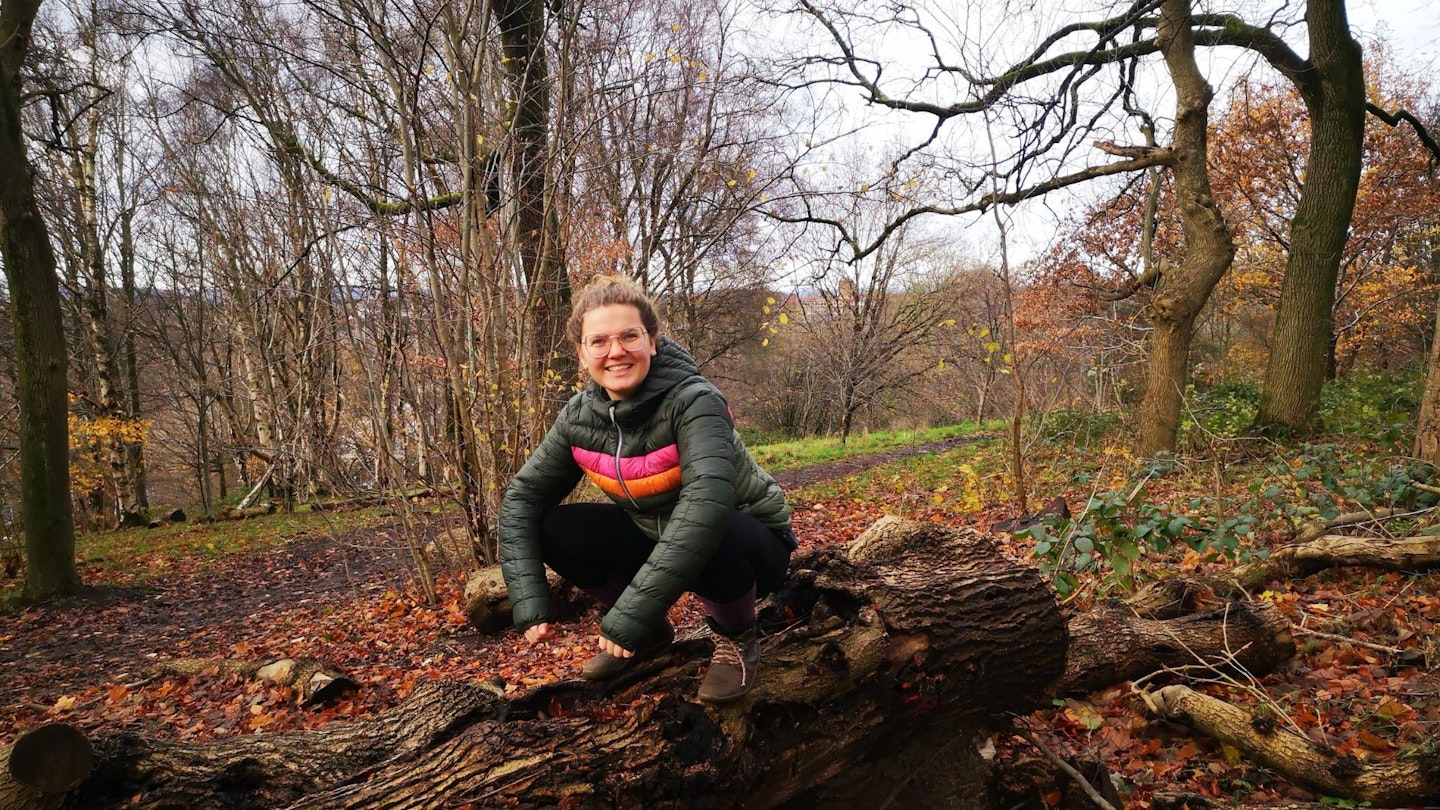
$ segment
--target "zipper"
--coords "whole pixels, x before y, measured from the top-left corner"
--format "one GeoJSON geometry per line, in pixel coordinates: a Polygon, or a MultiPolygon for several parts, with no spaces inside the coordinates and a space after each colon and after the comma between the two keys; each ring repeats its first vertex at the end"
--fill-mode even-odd
{"type": "Polygon", "coordinates": [[[638,504],[629,490],[624,478],[621,464],[623,445],[623,433],[615,417],[615,405],[611,404],[608,411],[610,419],[617,433],[617,443],[615,455],[615,465],[616,477],[625,496],[638,511],[638,504]]]}

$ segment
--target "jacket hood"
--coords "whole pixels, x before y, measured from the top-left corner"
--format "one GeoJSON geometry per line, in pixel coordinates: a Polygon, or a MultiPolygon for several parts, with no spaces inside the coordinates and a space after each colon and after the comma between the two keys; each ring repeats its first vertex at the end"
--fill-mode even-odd
{"type": "Polygon", "coordinates": [[[650,367],[646,377],[631,397],[619,401],[611,400],[607,392],[592,379],[586,386],[585,393],[589,406],[606,415],[607,422],[610,408],[614,406],[616,420],[624,425],[645,419],[670,390],[690,379],[701,378],[698,366],[692,357],[672,339],[662,336],[657,343],[657,354],[652,357],[650,367]]]}

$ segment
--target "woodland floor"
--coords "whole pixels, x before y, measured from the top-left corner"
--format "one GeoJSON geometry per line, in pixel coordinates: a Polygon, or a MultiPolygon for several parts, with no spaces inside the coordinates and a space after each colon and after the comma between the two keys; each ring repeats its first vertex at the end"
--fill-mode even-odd
{"type": "MultiPolygon", "coordinates": [[[[391,707],[425,679],[503,678],[513,691],[574,676],[592,650],[597,625],[594,613],[564,624],[553,642],[528,648],[512,632],[485,637],[466,624],[458,577],[440,577],[437,604],[422,599],[398,526],[294,537],[277,549],[196,560],[143,585],[83,564],[82,577],[101,584],[71,603],[38,605],[0,616],[0,745],[25,729],[60,720],[88,730],[130,730],[180,740],[320,726],[391,707]],[[301,710],[290,690],[231,676],[153,676],[149,668],[158,660],[180,658],[272,659],[286,656],[324,659],[351,675],[361,688],[323,709],[301,710]]],[[[1440,577],[1361,572],[1323,575],[1259,597],[1277,602],[1297,624],[1365,640],[1357,644],[1307,644],[1291,669],[1263,681],[1306,734],[1363,757],[1397,755],[1440,738],[1440,677],[1428,657],[1440,618],[1440,577]],[[1412,654],[1401,658],[1363,644],[1378,642],[1381,648],[1406,647],[1412,654]]],[[[1210,795],[1267,799],[1315,798],[1204,738],[1142,716],[1122,686],[1016,720],[1060,754],[1102,760],[1128,793],[1128,807],[1146,807],[1152,789],[1186,789],[1210,795]]],[[[866,498],[822,497],[794,500],[796,532],[806,546],[847,541],[897,504],[866,498]]],[[[973,440],[965,438],[777,473],[788,490],[859,473],[885,462],[949,450],[973,440]]],[[[981,527],[1008,515],[997,509],[959,514],[936,507],[927,518],[981,527]]],[[[1022,739],[1002,727],[993,738],[1002,758],[1034,753],[1022,739]]],[[[671,613],[681,633],[699,626],[699,613],[687,597],[671,613]]],[[[926,519],[926,501],[911,498],[909,516],[926,519]]],[[[1059,792],[1040,787],[1036,797],[1058,803],[1059,792]]],[[[1018,561],[1029,557],[1017,543],[1008,549],[1018,561]]],[[[1245,690],[1219,688],[1231,700],[1245,690]]],[[[431,535],[444,527],[437,523],[422,528],[431,535]]]]}

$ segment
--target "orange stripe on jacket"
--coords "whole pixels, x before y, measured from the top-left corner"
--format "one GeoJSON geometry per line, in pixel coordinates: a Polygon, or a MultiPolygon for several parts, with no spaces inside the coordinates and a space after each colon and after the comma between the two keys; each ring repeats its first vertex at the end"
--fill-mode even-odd
{"type": "Polygon", "coordinates": [[[668,470],[657,474],[636,479],[626,479],[623,488],[617,479],[586,469],[586,474],[593,483],[604,492],[618,499],[625,499],[627,488],[630,496],[636,499],[661,494],[680,487],[682,478],[680,467],[673,467],[668,470]]]}

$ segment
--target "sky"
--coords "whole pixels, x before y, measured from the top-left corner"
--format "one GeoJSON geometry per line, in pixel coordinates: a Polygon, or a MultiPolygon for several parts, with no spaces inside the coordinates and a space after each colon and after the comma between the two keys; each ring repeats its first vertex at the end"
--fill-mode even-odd
{"type": "Polygon", "coordinates": [[[1367,36],[1387,40],[1397,55],[1406,63],[1416,64],[1417,69],[1435,68],[1440,36],[1440,4],[1432,0],[1350,0],[1348,8],[1352,29],[1363,40],[1367,36]]]}

